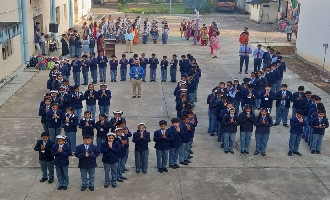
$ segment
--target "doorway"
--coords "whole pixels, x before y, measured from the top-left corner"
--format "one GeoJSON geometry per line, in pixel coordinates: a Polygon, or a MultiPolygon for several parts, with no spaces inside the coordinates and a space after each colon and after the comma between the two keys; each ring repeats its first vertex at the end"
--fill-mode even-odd
{"type": "Polygon", "coordinates": [[[43,17],[41,13],[40,15],[38,15],[34,17],[33,18],[34,24],[35,26],[36,22],[39,22],[40,24],[39,26],[40,30],[40,34],[41,32],[46,33],[48,32],[47,28],[47,24],[45,27],[43,24],[43,17]]]}
{"type": "Polygon", "coordinates": [[[262,11],[261,22],[264,23],[268,23],[269,21],[269,14],[270,10],[269,5],[263,5],[262,7],[262,11]]]}

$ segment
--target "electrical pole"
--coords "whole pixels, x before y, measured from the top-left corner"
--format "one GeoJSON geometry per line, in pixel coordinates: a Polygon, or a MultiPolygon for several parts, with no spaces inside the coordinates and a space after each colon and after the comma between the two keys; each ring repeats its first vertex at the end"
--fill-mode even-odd
{"type": "Polygon", "coordinates": [[[170,14],[172,14],[172,0],[170,0],[170,14]]]}
{"type": "Polygon", "coordinates": [[[199,23],[199,10],[195,9],[194,10],[196,14],[196,24],[195,28],[194,41],[194,45],[198,44],[197,43],[197,38],[199,27],[198,29],[199,23]]]}

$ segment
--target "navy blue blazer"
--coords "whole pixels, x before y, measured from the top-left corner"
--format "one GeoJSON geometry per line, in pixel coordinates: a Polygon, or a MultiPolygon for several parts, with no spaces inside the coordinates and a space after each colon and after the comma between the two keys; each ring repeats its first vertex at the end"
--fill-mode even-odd
{"type": "Polygon", "coordinates": [[[71,96],[71,107],[74,109],[82,109],[83,107],[82,102],[84,99],[83,93],[79,92],[77,93],[73,92],[71,96]],[[79,96],[79,100],[78,98],[79,96]]]}
{"type": "Polygon", "coordinates": [[[162,70],[166,69],[167,69],[167,68],[169,64],[170,63],[166,60],[162,60],[160,64],[161,65],[161,69],[164,69],[162,70]]]}
{"type": "Polygon", "coordinates": [[[34,148],[34,150],[39,152],[39,159],[40,161],[44,161],[49,162],[54,160],[54,157],[51,152],[52,148],[53,144],[54,146],[54,141],[50,140],[48,140],[45,146],[44,152],[42,152],[41,147],[42,144],[43,146],[43,140],[37,140],[37,142],[34,148]]]}
{"type": "Polygon", "coordinates": [[[117,70],[118,64],[118,60],[110,60],[109,62],[110,66],[110,70],[117,70]]]}
{"type": "Polygon", "coordinates": [[[231,122],[231,118],[230,114],[226,114],[223,118],[222,122],[224,126],[223,127],[223,131],[226,133],[236,133],[237,131],[237,126],[239,126],[239,118],[237,114],[234,114],[233,119],[234,119],[234,122],[231,122]]]}
{"type": "Polygon", "coordinates": [[[156,150],[169,150],[170,148],[171,141],[175,140],[174,139],[174,135],[173,137],[172,133],[167,130],[165,130],[165,134],[166,138],[162,138],[162,134],[161,130],[158,130],[154,132],[154,138],[155,146],[156,150]]]}
{"type": "Polygon", "coordinates": [[[240,131],[241,132],[253,132],[254,122],[255,124],[255,114],[252,112],[250,112],[250,116],[248,119],[247,114],[245,110],[243,112],[239,114],[240,131]]]}
{"type": "Polygon", "coordinates": [[[92,71],[93,70],[97,70],[97,64],[98,62],[97,58],[93,57],[94,58],[90,58],[90,70],[92,71]]]}
{"type": "Polygon", "coordinates": [[[122,69],[127,69],[128,61],[127,59],[121,59],[119,62],[121,70],[122,69]]]}
{"type": "Polygon", "coordinates": [[[191,128],[190,132],[187,128],[187,125],[181,122],[180,125],[180,130],[182,141],[182,143],[186,143],[190,142],[190,141],[192,137],[192,130],[194,129],[191,125],[190,129],[191,128]]]}
{"type": "Polygon", "coordinates": [[[61,110],[57,110],[56,113],[59,118],[53,118],[54,112],[53,110],[49,110],[46,115],[46,120],[48,123],[48,127],[51,128],[61,128],[61,124],[63,119],[64,119],[64,115],[62,111],[61,110]]]}
{"type": "Polygon", "coordinates": [[[150,133],[146,131],[143,131],[143,136],[144,137],[140,138],[141,135],[140,131],[138,131],[133,133],[133,140],[132,140],[135,144],[135,151],[143,151],[148,150],[148,144],[151,140],[150,139],[150,133]]]}
{"type": "Polygon", "coordinates": [[[329,123],[327,118],[325,117],[324,116],[321,120],[321,123],[318,117],[314,118],[313,119],[311,125],[313,128],[313,134],[315,134],[324,135],[325,133],[325,129],[329,127],[329,123]],[[325,128],[321,128],[318,127],[320,124],[325,127],[325,128]]]}
{"type": "Polygon", "coordinates": [[[87,90],[87,92],[86,90],[84,94],[84,98],[86,101],[86,105],[88,105],[92,106],[96,105],[96,103],[98,92],[94,90],[90,91],[91,90],[87,90]],[[90,96],[91,94],[92,96],[92,97],[90,96]]]}
{"type": "Polygon", "coordinates": [[[170,64],[170,68],[172,69],[176,69],[177,67],[178,61],[179,60],[175,59],[172,61],[171,59],[170,64]]]}
{"type": "Polygon", "coordinates": [[[102,158],[102,162],[108,164],[113,164],[118,162],[118,155],[120,151],[121,147],[121,143],[120,145],[115,139],[112,146],[112,148],[110,148],[108,142],[106,142],[102,143],[101,148],[101,153],[103,154],[102,158]]]}
{"type": "Polygon", "coordinates": [[[290,120],[290,133],[293,134],[303,134],[303,127],[306,125],[304,121],[302,122],[300,122],[296,116],[294,118],[293,116],[290,120]]]}
{"type": "Polygon", "coordinates": [[[95,124],[95,127],[97,131],[97,137],[105,138],[107,133],[109,133],[110,125],[110,123],[106,120],[105,119],[103,125],[101,125],[101,121],[97,121],[95,124]]]}
{"type": "MultiPolygon", "coordinates": [[[[286,95],[284,101],[285,99],[285,108],[290,108],[290,104],[292,97],[292,93],[290,91],[286,90],[286,95]]],[[[279,107],[281,105],[282,97],[282,90],[281,90],[277,92],[276,95],[276,107],[279,107]]]]}
{"type": "MultiPolygon", "coordinates": [[[[116,118],[114,117],[112,118],[111,118],[109,122],[110,122],[110,126],[111,132],[113,132],[114,134],[117,125],[116,122],[116,118]]],[[[122,117],[117,120],[122,120],[122,121],[126,122],[125,118],[122,117]]]]}
{"type": "Polygon", "coordinates": [[[276,99],[275,96],[275,92],[271,91],[269,91],[269,95],[265,96],[266,92],[266,90],[264,90],[259,94],[258,98],[261,99],[260,107],[263,108],[272,108],[273,103],[274,102],[272,101],[276,99]]]}
{"type": "Polygon", "coordinates": [[[102,90],[99,90],[97,95],[99,102],[98,100],[98,105],[102,106],[106,106],[110,105],[111,93],[111,91],[109,90],[105,90],[105,95],[102,95],[103,91],[102,93],[102,90]]]}
{"type": "Polygon", "coordinates": [[[139,58],[140,62],[140,66],[144,69],[146,69],[146,65],[148,64],[148,58],[139,58]]]}
{"type": "Polygon", "coordinates": [[[75,156],[80,159],[79,160],[78,168],[85,169],[97,168],[96,158],[99,156],[100,152],[98,147],[92,144],[90,144],[87,151],[89,155],[88,157],[84,156],[86,155],[86,149],[84,144],[81,144],[77,146],[76,149],[75,156]]]}
{"type": "MultiPolygon", "coordinates": [[[[46,105],[44,103],[40,103],[39,110],[39,116],[41,116],[41,123],[44,124],[48,123],[46,119],[46,113],[47,115],[46,110],[46,105]]],[[[51,110],[51,108],[49,104],[49,109],[47,110],[51,110]]]]}
{"type": "Polygon", "coordinates": [[[123,141],[127,141],[127,138],[124,136],[117,136],[116,141],[116,143],[117,141],[120,147],[118,154],[118,158],[122,158],[126,157],[126,151],[128,151],[128,144],[123,145],[122,142],[123,141]]]}
{"type": "Polygon", "coordinates": [[[67,92],[61,93],[61,91],[58,95],[58,96],[62,103],[63,104],[59,105],[59,107],[63,112],[64,113],[66,112],[66,108],[70,107],[71,101],[71,94],[70,94],[67,92]]]}
{"type": "Polygon", "coordinates": [[[51,152],[54,157],[55,157],[54,161],[54,165],[59,167],[68,166],[69,164],[69,158],[72,154],[72,152],[71,148],[68,144],[64,144],[62,148],[62,152],[58,152],[59,146],[59,144],[53,144],[51,152]]]}
{"type": "Polygon", "coordinates": [[[80,60],[73,60],[71,63],[73,73],[74,72],[81,72],[81,67],[82,65],[80,60]]]}
{"type": "Polygon", "coordinates": [[[299,108],[300,102],[305,98],[305,94],[303,93],[296,92],[292,94],[292,98],[291,100],[293,103],[292,108],[300,109],[299,108]],[[300,95],[301,97],[301,98],[299,101],[298,99],[300,95]]]}
{"type": "Polygon", "coordinates": [[[81,60],[82,66],[82,72],[89,72],[90,63],[89,60],[81,60]]]}
{"type": "Polygon", "coordinates": [[[255,123],[256,129],[255,133],[259,133],[268,134],[270,133],[270,128],[273,124],[273,122],[272,117],[267,114],[265,117],[265,124],[262,124],[262,122],[263,120],[261,115],[259,115],[256,119],[255,123]]]}
{"type": "Polygon", "coordinates": [[[80,128],[82,129],[82,135],[87,135],[94,136],[94,131],[95,121],[92,119],[87,120],[86,118],[83,118],[80,120],[79,127],[80,128]],[[85,123],[88,122],[89,126],[86,126],[85,123]]]}
{"type": "Polygon", "coordinates": [[[255,89],[250,90],[246,89],[245,88],[242,92],[241,90],[242,100],[242,105],[247,105],[245,104],[253,105],[254,107],[255,103],[255,97],[257,96],[256,91],[255,89]],[[250,98],[248,98],[249,93],[252,93],[252,97],[250,98]]]}
{"type": "Polygon", "coordinates": [[[176,128],[173,126],[170,127],[166,130],[171,133],[173,135],[173,139],[170,144],[170,147],[173,148],[180,148],[182,145],[182,139],[181,135],[182,131],[180,128],[180,132],[176,131],[176,128]]]}
{"type": "Polygon", "coordinates": [[[105,68],[103,67],[107,67],[108,60],[106,56],[100,57],[102,56],[98,56],[97,58],[99,66],[100,67],[105,68]]]}
{"type": "Polygon", "coordinates": [[[124,136],[127,141],[127,144],[123,147],[128,148],[129,148],[129,137],[132,137],[132,134],[129,130],[127,126],[123,129],[123,133],[125,128],[126,130],[127,128],[128,132],[126,135],[124,132],[124,136]]]}
{"type": "Polygon", "coordinates": [[[156,69],[158,64],[159,64],[159,62],[157,58],[149,58],[149,59],[148,63],[150,64],[149,67],[153,69],[156,69]]]}
{"type": "Polygon", "coordinates": [[[73,114],[70,116],[70,118],[68,114],[66,114],[63,119],[62,124],[65,132],[77,132],[77,128],[79,121],[79,120],[78,116],[77,116],[73,114]],[[66,117],[69,117],[69,121],[70,122],[66,122],[66,117]]]}

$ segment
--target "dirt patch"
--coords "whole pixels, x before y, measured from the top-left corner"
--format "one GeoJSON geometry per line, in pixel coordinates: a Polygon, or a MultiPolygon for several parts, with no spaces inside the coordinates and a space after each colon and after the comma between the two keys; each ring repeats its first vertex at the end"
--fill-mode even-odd
{"type": "Polygon", "coordinates": [[[272,46],[272,47],[274,50],[274,52],[281,52],[282,55],[294,55],[295,53],[295,48],[297,47],[293,46],[272,46]]]}
{"type": "MultiPolygon", "coordinates": [[[[330,94],[330,73],[321,69],[319,69],[309,64],[302,61],[295,57],[289,57],[291,58],[286,58],[284,59],[288,68],[294,72],[295,74],[299,75],[302,80],[313,83],[315,85],[328,94],[330,94]]],[[[280,53],[284,54],[281,50],[280,53]]]]}

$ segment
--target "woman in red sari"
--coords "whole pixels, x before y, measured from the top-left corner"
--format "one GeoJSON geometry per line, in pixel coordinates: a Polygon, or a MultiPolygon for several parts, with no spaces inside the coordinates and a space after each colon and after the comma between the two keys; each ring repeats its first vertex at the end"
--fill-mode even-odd
{"type": "Polygon", "coordinates": [[[97,47],[98,53],[99,55],[101,51],[102,52],[104,53],[103,40],[104,40],[103,35],[100,35],[97,41],[97,47]]]}
{"type": "Polygon", "coordinates": [[[97,39],[96,37],[97,31],[97,22],[94,22],[93,33],[94,38],[97,39]]]}

